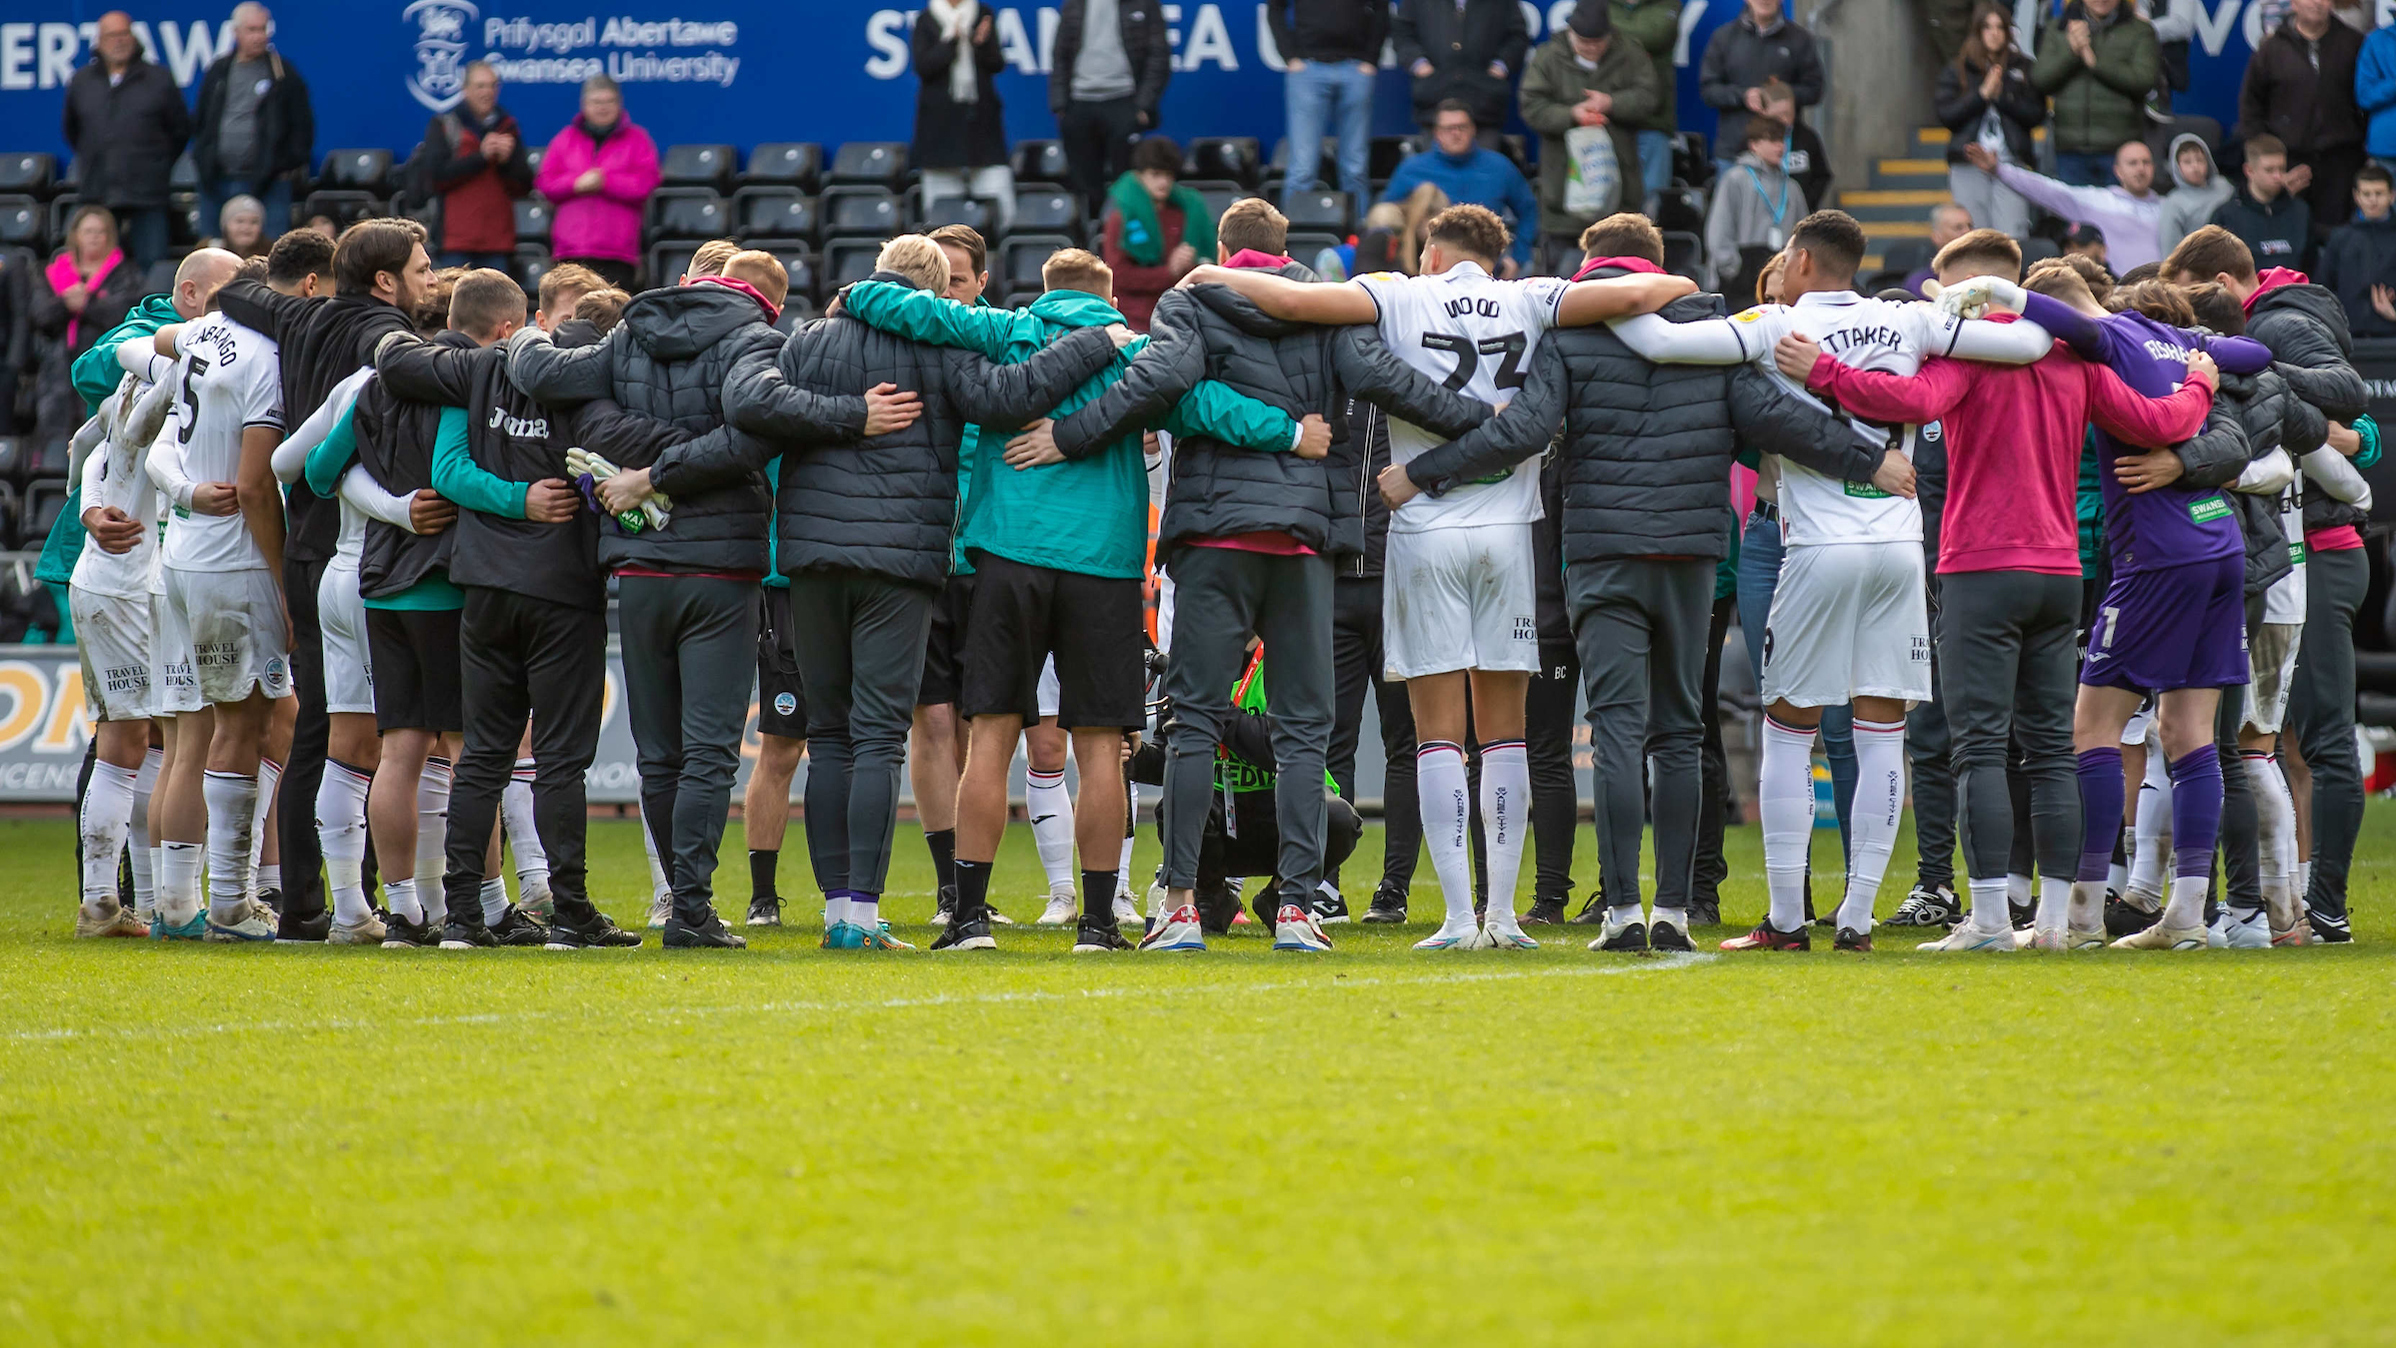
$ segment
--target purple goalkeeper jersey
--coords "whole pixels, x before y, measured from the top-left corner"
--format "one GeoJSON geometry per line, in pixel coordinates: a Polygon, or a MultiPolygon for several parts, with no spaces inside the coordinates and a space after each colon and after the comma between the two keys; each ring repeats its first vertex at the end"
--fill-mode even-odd
{"type": "MultiPolygon", "coordinates": [[[[2186,566],[2244,553],[2244,537],[2235,510],[2219,488],[2192,488],[2174,485],[2138,494],[2129,493],[2112,469],[2115,457],[2143,455],[2147,450],[2118,441],[2100,428],[2093,430],[2099,458],[2099,486],[2105,514],[2106,544],[2115,577],[2165,567],[2186,566]]],[[[2051,298],[2032,293],[2023,313],[2087,359],[2112,369],[2132,390],[2149,397],[2167,397],[2185,379],[2189,360],[2198,350],[2208,352],[2226,373],[2254,373],[2269,365],[2270,351],[2252,338],[2205,336],[2162,323],[2132,309],[2094,320],[2051,298]]]]}

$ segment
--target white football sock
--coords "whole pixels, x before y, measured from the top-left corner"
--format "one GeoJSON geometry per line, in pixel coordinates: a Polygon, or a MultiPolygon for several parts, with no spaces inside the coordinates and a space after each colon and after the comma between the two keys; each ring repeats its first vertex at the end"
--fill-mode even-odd
{"type": "Polygon", "coordinates": [[[639,815],[641,834],[652,880],[652,903],[671,902],[671,887],[656,846],[656,841],[644,812],[639,815]]]}
{"type": "Polygon", "coordinates": [[[2000,877],[1988,879],[1970,879],[1967,883],[1971,901],[1970,923],[1975,931],[1992,935],[2010,930],[2009,891],[2006,879],[2000,877]]]}
{"type": "Polygon", "coordinates": [[[117,889],[119,859],[124,851],[131,822],[138,769],[121,767],[95,759],[80,813],[82,856],[82,908],[87,915],[97,918],[114,912],[119,904],[117,889]]]}
{"type": "Polygon", "coordinates": [[[163,767],[164,753],[161,748],[149,748],[135,780],[133,809],[129,826],[133,878],[137,912],[145,918],[156,911],[156,865],[159,848],[149,829],[148,817],[157,779],[163,767]]]}
{"type": "Polygon", "coordinates": [[[1047,879],[1051,894],[1074,893],[1075,879],[1072,868],[1075,830],[1074,809],[1061,772],[1053,773],[1027,772],[1026,809],[1040,862],[1047,879]]]}
{"type": "Polygon", "coordinates": [[[366,804],[370,778],[344,763],[327,759],[315,803],[317,828],[336,921],[351,928],[362,925],[371,914],[361,879],[367,842],[366,804]]]}
{"type": "Polygon", "coordinates": [[[2167,887],[2170,852],[2167,844],[2173,800],[2167,766],[2160,751],[2149,749],[2145,779],[2139,793],[2134,829],[2135,843],[2125,896],[2150,912],[2158,907],[2167,887]]]}
{"type": "Polygon", "coordinates": [[[421,902],[440,888],[445,870],[447,813],[453,771],[448,759],[428,758],[421,773],[417,792],[418,828],[414,875],[421,902]]]}
{"type": "Polygon", "coordinates": [[[1639,903],[1609,905],[1607,911],[1607,923],[1618,926],[1642,920],[1645,915],[1639,903]]]}
{"type": "Polygon", "coordinates": [[[393,915],[414,924],[422,924],[426,918],[416,890],[416,883],[413,879],[385,880],[383,887],[386,906],[393,915]]]}
{"type": "Polygon", "coordinates": [[[159,911],[161,919],[173,925],[183,925],[199,914],[201,873],[204,849],[202,844],[183,842],[167,842],[161,845],[157,868],[159,911]]]}
{"type": "Polygon", "coordinates": [[[2262,892],[2275,924],[2283,928],[2294,921],[2296,897],[2291,894],[2295,865],[2295,818],[2293,801],[2276,755],[2259,754],[2242,756],[2256,797],[2260,819],[2260,864],[2262,892]]]}
{"type": "MultiPolygon", "coordinates": [[[[252,810],[250,866],[251,882],[255,887],[257,871],[262,864],[267,832],[266,820],[274,809],[276,797],[284,766],[262,756],[256,776],[257,792],[252,810]]],[[[279,880],[279,863],[276,872],[279,880]]]]}
{"type": "Polygon", "coordinates": [[[2033,901],[2034,895],[2033,877],[2026,874],[2009,872],[2006,877],[2008,904],[2017,907],[2029,906],[2033,901]]]}
{"type": "MultiPolygon", "coordinates": [[[[2118,893],[2123,889],[2127,882],[2128,872],[2128,865],[2126,861],[2113,861],[2109,863],[2106,883],[2108,888],[2118,893]]],[[[2129,854],[2125,845],[2125,856],[2129,854]]]]}
{"type": "Polygon", "coordinates": [[[2039,877],[2039,898],[2035,921],[2036,929],[2046,932],[2066,931],[2068,927],[2074,886],[2070,879],[2043,875],[2039,877]]]}
{"type": "Polygon", "coordinates": [[[2068,930],[2089,931],[2103,930],[2105,893],[2102,887],[2093,882],[2072,884],[2067,910],[2066,925],[2068,930]]]}
{"type": "Polygon", "coordinates": [[[532,785],[536,766],[531,758],[517,759],[501,800],[502,821],[507,845],[513,851],[520,892],[530,901],[547,895],[549,867],[545,850],[539,838],[534,820],[532,785]]]}
{"type": "Polygon", "coordinates": [[[1480,793],[1480,811],[1486,845],[1489,888],[1488,914],[1505,927],[1518,921],[1513,910],[1528,830],[1530,795],[1526,748],[1522,740],[1483,745],[1480,793]]]}
{"type": "Polygon", "coordinates": [[[1905,722],[1877,723],[1858,719],[1854,723],[1854,739],[1858,763],[1858,782],[1850,820],[1851,841],[1846,896],[1836,917],[1837,926],[1867,934],[1871,929],[1877,894],[1884,878],[1902,820],[1905,797],[1905,722]]]}
{"type": "MultiPolygon", "coordinates": [[[[1686,932],[1688,925],[1687,910],[1683,908],[1668,907],[1659,905],[1653,910],[1651,926],[1667,924],[1677,927],[1686,932]]],[[[1633,912],[1638,911],[1633,905],[1633,912]]]]}
{"type": "Polygon", "coordinates": [[[1424,838],[1445,902],[1443,927],[1456,930],[1473,925],[1474,894],[1471,871],[1469,830],[1473,803],[1463,749],[1455,743],[1434,741],[1419,746],[1417,753],[1418,803],[1424,838]]]}
{"type": "Polygon", "coordinates": [[[211,919],[227,924],[239,921],[246,908],[252,871],[252,848],[259,780],[255,776],[207,771],[203,778],[203,796],[209,818],[206,837],[209,906],[211,919]]]}
{"type": "Polygon", "coordinates": [[[2161,924],[2167,927],[2203,926],[2205,903],[2211,876],[2201,874],[2193,876],[2174,876],[2169,897],[2164,907],[2161,924]]]}
{"type": "Polygon", "coordinates": [[[853,925],[870,932],[879,927],[878,896],[856,892],[852,892],[848,902],[848,921],[853,925]]]}
{"type": "Polygon", "coordinates": [[[280,892],[282,885],[282,870],[280,862],[268,863],[262,862],[254,867],[253,882],[253,892],[262,893],[270,890],[280,892]]]}
{"type": "Polygon", "coordinates": [[[851,904],[847,893],[844,891],[835,895],[827,896],[825,907],[825,926],[828,931],[848,923],[850,919],[851,904]]]}
{"type": "MultiPolygon", "coordinates": [[[[1128,899],[1134,896],[1132,870],[1135,836],[1127,835],[1122,842],[1117,873],[1119,877],[1119,895],[1128,899]]],[[[1138,802],[1138,784],[1130,784],[1132,817],[1136,819],[1138,802]]]]}
{"type": "Polygon", "coordinates": [[[1759,808],[1770,897],[1769,922],[1778,931],[1795,931],[1804,927],[1804,891],[1806,866],[1816,810],[1812,766],[1813,730],[1785,726],[1765,716],[1759,771],[1759,808]]]}
{"type": "Polygon", "coordinates": [[[2292,887],[2292,898],[2299,911],[2306,910],[2309,891],[2309,881],[2312,864],[2309,858],[2295,861],[2292,887]]]}
{"type": "Polygon", "coordinates": [[[509,900],[503,878],[491,877],[481,883],[479,896],[486,926],[495,925],[505,917],[509,906],[509,900]]]}

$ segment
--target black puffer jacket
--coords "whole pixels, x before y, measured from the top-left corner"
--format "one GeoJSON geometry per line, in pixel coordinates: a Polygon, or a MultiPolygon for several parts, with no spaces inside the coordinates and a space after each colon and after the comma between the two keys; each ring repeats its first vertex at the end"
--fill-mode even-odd
{"type": "MultiPolygon", "coordinates": [[[[2277,370],[2287,381],[2294,393],[2333,421],[2349,424],[2368,408],[2368,392],[2353,363],[2353,347],[2346,315],[2333,292],[2321,286],[2307,283],[2275,286],[2252,298],[2246,333],[2271,349],[2277,370]]],[[[2367,510],[2314,493],[2305,501],[2304,522],[2307,532],[2368,522],[2367,510]]]]}
{"type": "MultiPolygon", "coordinates": [[[[220,307],[229,318],[273,338],[280,347],[281,385],[287,424],[296,426],[315,412],[335,385],[371,361],[377,344],[390,333],[414,331],[406,313],[370,295],[346,294],[308,298],[279,294],[258,280],[235,280],[218,291],[220,307]]],[[[303,481],[293,483],[286,499],[290,526],[284,555],[291,561],[320,561],[333,556],[339,532],[338,504],[314,495],[303,481]]]]}
{"type": "MultiPolygon", "coordinates": [[[[437,398],[416,398],[403,393],[380,370],[394,361],[389,353],[405,344],[418,351],[478,349],[472,337],[446,330],[428,341],[396,336],[385,339],[376,352],[378,374],[360,393],[352,418],[360,461],[387,492],[404,496],[432,486],[432,459],[445,402],[437,398]]],[[[404,592],[436,569],[451,565],[456,528],[423,537],[378,519],[366,524],[359,569],[361,595],[372,599],[404,592]]]]}
{"type": "MultiPolygon", "coordinates": [[[[2223,373],[2217,401],[2236,415],[2244,430],[2252,457],[2268,457],[2274,450],[2289,449],[2293,457],[2318,443],[2327,423],[2318,411],[2295,396],[2284,377],[2269,368],[2256,375],[2245,376],[2223,373]]],[[[2263,495],[2233,490],[2224,493],[2239,513],[2246,540],[2245,594],[2260,595],[2292,570],[2290,550],[2281,519],[2282,492],[2263,495]]]]}
{"type": "MultiPolygon", "coordinates": [[[[1733,523],[1727,484],[1740,439],[1847,482],[1868,482],[1882,452],[1863,445],[1848,424],[1751,364],[1732,366],[1662,365],[1645,361],[1604,325],[1553,329],[1533,356],[1531,378],[1505,410],[1478,431],[1419,456],[1407,466],[1415,486],[1433,493],[1485,476],[1538,451],[1562,428],[1564,450],[1563,551],[1566,564],[1625,556],[1727,557],[1733,523]]],[[[1669,321],[1688,322],[1722,315],[1720,296],[1700,294],[1676,300],[1661,312],[1669,321]]]]}
{"type": "MultiPolygon", "coordinates": [[[[1241,449],[1201,436],[1183,437],[1175,446],[1164,514],[1159,527],[1157,562],[1168,567],[1173,553],[1185,540],[1265,532],[1285,532],[1320,554],[1342,557],[1365,552],[1361,496],[1374,490],[1345,423],[1351,395],[1441,435],[1460,435],[1489,418],[1489,406],[1436,385],[1396,359],[1369,326],[1329,327],[1278,320],[1226,286],[1210,285],[1166,292],[1152,320],[1149,344],[1108,392],[1055,425],[1053,434],[1060,451],[1074,457],[1160,418],[1202,379],[1214,379],[1298,418],[1321,413],[1331,424],[1334,452],[1321,460],[1241,449]]],[[[1310,270],[1294,262],[1274,273],[1306,282],[1316,279],[1310,270]]]]}
{"type": "Polygon", "coordinates": [[[1361,526],[1362,550],[1341,560],[1338,572],[1342,577],[1377,578],[1383,574],[1390,511],[1377,489],[1378,474],[1389,464],[1388,414],[1365,400],[1351,399],[1347,408],[1349,434],[1333,447],[1333,457],[1346,456],[1349,463],[1334,471],[1336,480],[1351,483],[1361,526]]]}
{"type": "MultiPolygon", "coordinates": [[[[646,291],[626,304],[619,325],[597,346],[562,349],[536,328],[523,328],[508,342],[510,378],[540,402],[566,409],[599,398],[611,398],[628,411],[670,424],[692,438],[655,463],[613,461],[621,468],[651,468],[652,485],[672,498],[669,526],[630,535],[604,529],[598,552],[603,566],[672,572],[764,574],[769,564],[767,535],[773,501],[761,470],[774,451],[724,420],[724,389],[735,367],[746,356],[771,353],[783,340],[752,297],[724,285],[696,284],[646,291]]],[[[865,416],[861,384],[844,391],[857,428],[865,416]]]]}
{"type": "MultiPolygon", "coordinates": [[[[973,352],[915,344],[841,312],[795,331],[773,359],[744,360],[726,388],[726,413],[734,426],[763,438],[782,456],[776,523],[779,567],[786,576],[813,570],[860,571],[931,589],[946,583],[957,504],[957,454],[966,424],[1023,425],[1046,414],[1114,359],[1115,347],[1105,328],[1074,331],[1021,364],[997,365],[973,352]],[[827,398],[884,383],[921,395],[923,414],[910,428],[865,440],[828,431],[820,406],[827,398]]],[[[911,284],[895,273],[877,271],[871,279],[911,284]]]]}

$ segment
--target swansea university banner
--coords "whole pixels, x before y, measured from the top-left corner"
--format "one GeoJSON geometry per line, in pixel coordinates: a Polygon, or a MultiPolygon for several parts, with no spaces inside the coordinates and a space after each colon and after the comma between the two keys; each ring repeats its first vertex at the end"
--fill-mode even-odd
{"type": "MultiPolygon", "coordinates": [[[[316,156],[340,147],[388,147],[404,157],[434,114],[454,106],[466,62],[487,59],[503,73],[503,100],[536,143],[544,143],[572,118],[579,81],[602,72],[622,82],[629,113],[662,144],[791,141],[907,140],[918,82],[910,67],[908,35],[916,11],[857,0],[711,0],[600,11],[565,0],[341,0],[276,6],[276,45],[311,85],[316,118],[316,156]]],[[[167,66],[191,95],[210,60],[231,47],[230,0],[13,0],[0,14],[0,149],[64,150],[58,136],[63,88],[73,69],[91,59],[89,43],[100,13],[123,7],[152,60],[167,66]]],[[[1160,130],[1175,136],[1250,135],[1270,147],[1285,129],[1281,67],[1261,5],[1250,0],[1195,3],[1161,4],[1174,40],[1175,66],[1160,130]]],[[[2238,82],[2253,44],[2285,11],[2285,0],[2201,0],[2191,89],[2181,107],[2233,123],[2238,82]]],[[[1045,84],[1059,11],[1055,5],[992,4],[1010,66],[998,81],[1011,139],[1053,136],[1045,84]]],[[[1696,97],[1694,70],[1709,35],[1740,12],[1737,0],[1686,0],[1681,13],[1679,98],[1684,126],[1714,125],[1696,97]]],[[[1408,131],[1404,75],[1393,70],[1383,76],[1374,122],[1381,134],[1408,131]]],[[[1522,5],[1533,38],[1545,38],[1569,15],[1571,0],[1522,5]]],[[[2396,0],[2376,0],[2381,23],[2396,11],[2396,0]]],[[[1835,71],[1842,83],[1868,77],[1861,71],[1835,71]]],[[[2025,19],[2043,0],[2023,0],[2025,19]]],[[[1909,75],[1927,85],[1928,68],[1909,75]]]]}

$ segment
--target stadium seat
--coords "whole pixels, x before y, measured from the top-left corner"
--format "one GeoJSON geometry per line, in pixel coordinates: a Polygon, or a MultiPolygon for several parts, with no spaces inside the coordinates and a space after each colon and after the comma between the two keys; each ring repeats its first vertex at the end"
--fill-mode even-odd
{"type": "Polygon", "coordinates": [[[1302,231],[1293,229],[1286,238],[1286,255],[1306,266],[1317,269],[1316,259],[1323,250],[1341,248],[1346,242],[1345,236],[1317,230],[1302,231]]]}
{"type": "Polygon", "coordinates": [[[1209,219],[1219,222],[1225,210],[1236,201],[1254,194],[1232,183],[1185,180],[1181,185],[1189,187],[1206,202],[1209,219]]]}
{"type": "Polygon", "coordinates": [[[995,221],[996,213],[988,201],[972,197],[946,197],[919,208],[916,223],[926,232],[945,225],[960,224],[973,228],[987,240],[996,236],[995,221]]]}
{"type": "Polygon", "coordinates": [[[49,220],[55,237],[63,232],[66,221],[70,219],[81,203],[80,197],[72,193],[63,193],[51,199],[49,206],[49,220]]]}
{"type": "Polygon", "coordinates": [[[48,213],[43,205],[29,196],[0,196],[0,245],[24,248],[39,251],[48,246],[48,213]]]}
{"type": "Polygon", "coordinates": [[[1199,137],[1191,141],[1184,157],[1183,177],[1190,178],[1230,180],[1250,189],[1259,181],[1262,169],[1260,143],[1255,137],[1199,137]]]}
{"type": "Polygon", "coordinates": [[[1384,182],[1393,175],[1399,163],[1418,150],[1415,138],[1407,136],[1382,136],[1372,138],[1368,147],[1367,176],[1377,182],[1384,182]]]}
{"type": "Polygon", "coordinates": [[[813,240],[819,231],[817,201],[794,186],[758,186],[742,188],[733,197],[734,232],[744,240],[795,239],[813,240]]]}
{"type": "Polygon", "coordinates": [[[514,256],[515,275],[527,296],[528,322],[532,313],[538,309],[537,291],[542,277],[555,265],[547,249],[536,245],[519,244],[514,256]]]}
{"type": "Polygon", "coordinates": [[[320,182],[324,188],[367,193],[378,197],[389,192],[393,158],[392,151],[379,148],[351,148],[330,150],[323,163],[320,182]]]}
{"type": "MultiPolygon", "coordinates": [[[[1709,287],[1711,278],[1702,274],[1705,257],[1704,244],[1700,235],[1683,231],[1663,231],[1662,236],[1664,248],[1664,270],[1695,280],[1701,287],[1709,287]]],[[[1744,297],[1732,297],[1733,308],[1744,308],[1744,297]]]]}
{"type": "Polygon", "coordinates": [[[730,186],[738,163],[734,147],[723,144],[670,145],[661,156],[661,181],[668,186],[708,187],[722,189],[730,186]]]}
{"type": "Polygon", "coordinates": [[[1927,238],[1894,240],[1883,252],[1882,271],[1895,273],[1899,279],[1891,284],[1901,284],[1903,277],[1928,264],[1935,251],[1927,238]]]}
{"type": "Polygon", "coordinates": [[[527,144],[526,155],[528,170],[536,180],[545,156],[546,146],[541,144],[527,144]]]}
{"type": "Polygon", "coordinates": [[[1667,231],[1682,231],[1703,236],[1706,216],[1704,194],[1695,188],[1677,182],[1669,185],[1660,195],[1655,221],[1659,229],[1667,231]]]}
{"type": "Polygon", "coordinates": [[[895,192],[904,185],[908,171],[908,147],[905,142],[885,141],[857,141],[843,144],[836,153],[829,178],[832,183],[880,186],[895,192]]]}
{"type": "MultiPolygon", "coordinates": [[[[1321,140],[1317,155],[1317,182],[1338,182],[1336,159],[1336,138],[1326,137],[1321,140]]],[[[1277,140],[1270,165],[1274,177],[1286,179],[1293,167],[1292,156],[1297,152],[1286,136],[1277,140]]]]}
{"type": "Polygon", "coordinates": [[[805,193],[813,193],[820,183],[823,171],[823,154],[821,145],[810,142],[769,142],[758,144],[750,153],[742,178],[743,183],[761,186],[794,187],[805,193]]]}
{"type": "MultiPolygon", "coordinates": [[[[171,245],[192,246],[202,239],[213,235],[218,231],[201,217],[198,195],[193,192],[169,193],[168,207],[171,245]]],[[[67,225],[67,217],[56,217],[56,223],[62,234],[67,225]]]]}
{"type": "Polygon", "coordinates": [[[180,259],[171,256],[162,258],[150,265],[143,275],[143,294],[148,295],[167,294],[173,291],[180,259]]]}
{"type": "Polygon", "coordinates": [[[19,536],[28,543],[46,539],[65,509],[70,485],[63,477],[39,479],[29,484],[24,495],[22,517],[24,525],[19,536]]]}
{"type": "Polygon", "coordinates": [[[1703,134],[1695,131],[1684,131],[1675,136],[1673,177],[1691,187],[1704,187],[1715,177],[1715,169],[1703,134]]]}
{"type": "Polygon", "coordinates": [[[796,328],[820,315],[812,300],[793,291],[780,311],[772,326],[786,334],[793,332],[796,328]]]}
{"type": "Polygon", "coordinates": [[[1061,235],[1028,235],[1018,232],[1003,245],[1000,266],[994,278],[1003,292],[1010,296],[1028,291],[1037,295],[1044,287],[1041,272],[1046,261],[1055,251],[1075,246],[1072,240],[1061,235]]]}
{"type": "Polygon", "coordinates": [[[1018,189],[1011,228],[1017,232],[1042,232],[1067,236],[1069,241],[1061,246],[1072,246],[1071,241],[1081,237],[1086,223],[1082,205],[1077,194],[1064,190],[1044,188],[1018,189]]]}
{"type": "Polygon", "coordinates": [[[38,197],[51,192],[56,187],[56,161],[51,154],[37,152],[0,152],[0,193],[28,195],[38,197]]]}
{"type": "MultiPolygon", "coordinates": [[[[302,221],[320,214],[330,217],[337,227],[344,229],[360,220],[385,215],[387,211],[386,204],[367,191],[357,190],[321,190],[308,194],[301,207],[300,217],[302,221]]],[[[206,232],[212,235],[215,231],[211,225],[206,232]]]]}
{"type": "Polygon", "coordinates": [[[882,241],[863,239],[837,239],[826,245],[820,285],[823,293],[828,298],[847,285],[867,278],[872,274],[882,241]]]}
{"type": "Polygon", "coordinates": [[[790,295],[795,299],[803,295],[812,300],[820,288],[815,259],[806,245],[796,242],[764,243],[761,248],[776,258],[784,267],[788,281],[790,295]]]}
{"type": "Polygon", "coordinates": [[[513,206],[516,234],[519,243],[531,242],[545,244],[550,238],[554,208],[544,199],[533,195],[514,200],[513,206]]]}
{"type": "Polygon", "coordinates": [[[1071,183],[1068,163],[1061,142],[1053,139],[1017,141],[1011,156],[1010,164],[1019,189],[1042,184],[1063,188],[1071,183]]]}
{"type": "Polygon", "coordinates": [[[0,480],[0,546],[15,548],[25,546],[20,537],[21,507],[15,485],[0,480]]]}
{"type": "Polygon", "coordinates": [[[2052,239],[2034,235],[2017,239],[2022,251],[2024,272],[2037,262],[2060,256],[2060,246],[2052,239]]]}
{"type": "Polygon", "coordinates": [[[58,477],[64,479],[69,471],[71,460],[71,445],[66,437],[58,437],[36,443],[26,469],[26,476],[30,478],[58,477]]]}
{"type": "Polygon", "coordinates": [[[24,441],[12,436],[0,436],[0,481],[14,482],[22,479],[25,474],[26,462],[24,441]]]}
{"type": "Polygon", "coordinates": [[[1292,229],[1326,231],[1343,235],[1349,231],[1352,224],[1348,193],[1335,190],[1314,189],[1294,195],[1284,203],[1283,210],[1292,229]]]}
{"type": "Polygon", "coordinates": [[[900,231],[903,218],[899,198],[887,188],[861,186],[838,186],[825,189],[820,204],[822,234],[826,239],[871,237],[877,240],[890,238],[900,231]]]}
{"type": "Polygon", "coordinates": [[[654,244],[647,251],[647,280],[651,287],[672,286],[678,283],[696,252],[699,244],[691,241],[668,241],[654,244]]]}
{"type": "Polygon", "coordinates": [[[686,239],[703,240],[721,237],[728,233],[729,214],[724,201],[710,188],[666,188],[657,192],[651,200],[652,235],[659,239],[686,239]]]}

